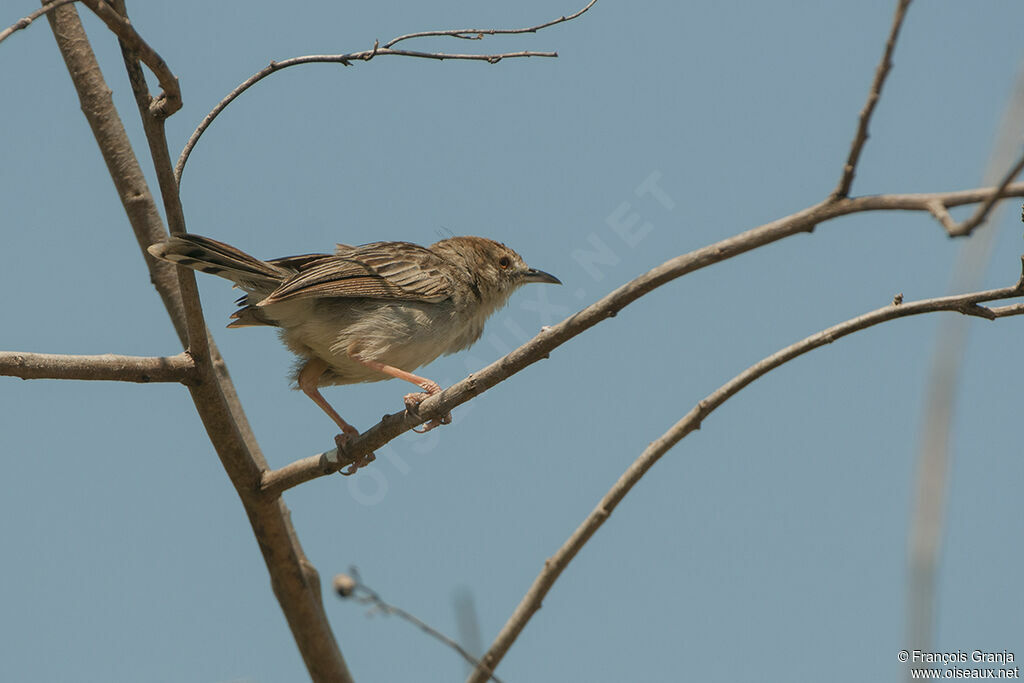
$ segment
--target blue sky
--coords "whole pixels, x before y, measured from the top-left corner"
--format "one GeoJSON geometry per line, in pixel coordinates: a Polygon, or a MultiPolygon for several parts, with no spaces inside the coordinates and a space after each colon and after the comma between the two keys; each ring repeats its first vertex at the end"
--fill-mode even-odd
{"type": "MultiPolygon", "coordinates": [[[[531,335],[667,259],[816,203],[834,187],[891,20],[891,2],[599,3],[580,20],[538,33],[477,42],[425,40],[419,50],[558,50],[559,59],[506,60],[496,65],[383,58],[350,67],[311,65],[276,73],[230,106],[201,140],[185,170],[181,192],[189,229],[267,258],[389,238],[429,244],[450,232],[499,238],[566,285],[522,289],[471,351],[437,361],[420,372],[446,386],[497,358],[531,335]],[[643,238],[624,242],[611,225],[636,213],[643,238]],[[598,243],[615,256],[595,270],[579,256],[598,243]],[[653,177],[670,202],[636,192],[653,177]]],[[[906,597],[906,543],[926,376],[939,318],[926,316],[873,328],[801,358],[751,385],[658,463],[571,565],[498,670],[505,681],[898,680],[906,597]]],[[[454,635],[453,594],[471,590],[486,644],[494,637],[541,567],[634,458],[701,398],[755,361],[813,332],[889,302],[898,291],[908,300],[945,294],[958,249],[927,216],[877,213],[845,218],[668,284],[456,412],[453,426],[393,441],[359,477],[318,479],[284,495],[305,550],[325,580],[352,564],[387,599],[454,635]]],[[[306,678],[245,517],[182,387],[0,379],[0,439],[7,471],[0,488],[0,530],[6,557],[0,589],[0,659],[5,680],[281,682],[306,678]]],[[[0,349],[57,353],[169,355],[179,351],[45,21],[0,44],[0,85],[4,98],[0,195],[5,252],[0,349]]],[[[1024,5],[941,1],[913,4],[853,188],[854,194],[951,190],[979,186],[1019,67],[1024,5]]],[[[1022,512],[1019,408],[1021,320],[973,321],[952,431],[954,445],[937,608],[937,650],[1015,650],[1024,626],[1019,593],[1022,512]]],[[[274,58],[365,49],[399,34],[426,29],[529,26],[578,8],[547,3],[184,3],[129,3],[133,23],[179,75],[185,106],[167,124],[174,153],[223,94],[274,58]]],[[[334,426],[310,401],[287,386],[291,356],[267,329],[224,330],[235,294],[222,279],[200,277],[204,310],[268,460],[276,467],[332,447],[334,426]]],[[[324,595],[329,618],[356,680],[459,681],[464,673],[459,657],[404,623],[324,595]]],[[[394,381],[324,391],[345,418],[361,429],[399,408],[407,387],[394,381]]],[[[89,15],[87,28],[139,155],[146,149],[115,42],[89,15]]],[[[1017,202],[1010,202],[998,230],[984,286],[1008,285],[1018,277],[1022,244],[1017,202]]],[[[35,7],[7,3],[5,26],[35,7]]]]}

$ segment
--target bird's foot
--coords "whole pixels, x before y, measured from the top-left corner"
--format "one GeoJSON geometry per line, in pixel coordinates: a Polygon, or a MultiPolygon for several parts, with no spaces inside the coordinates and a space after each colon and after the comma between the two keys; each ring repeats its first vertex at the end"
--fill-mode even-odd
{"type": "MultiPolygon", "coordinates": [[[[345,476],[349,476],[355,473],[359,469],[367,465],[375,460],[375,454],[371,452],[366,454],[358,460],[352,462],[347,470],[340,470],[340,473],[345,476]]],[[[335,440],[336,445],[339,455],[343,452],[344,447],[352,436],[358,435],[358,431],[350,426],[349,429],[343,430],[343,433],[336,435],[335,440]]]]}
{"type": "MultiPolygon", "coordinates": [[[[414,417],[418,417],[418,408],[420,403],[433,394],[423,393],[414,393],[405,395],[404,400],[406,408],[406,412],[414,417]]],[[[413,428],[414,432],[422,434],[442,425],[451,424],[452,420],[452,416],[450,412],[439,418],[435,418],[423,424],[421,428],[413,428]]]]}

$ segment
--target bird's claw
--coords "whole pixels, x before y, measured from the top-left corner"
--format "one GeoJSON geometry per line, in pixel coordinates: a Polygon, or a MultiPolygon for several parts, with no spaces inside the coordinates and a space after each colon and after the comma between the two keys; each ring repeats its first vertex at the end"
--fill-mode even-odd
{"type": "Polygon", "coordinates": [[[451,424],[452,420],[452,413],[448,413],[440,418],[436,418],[426,423],[420,428],[413,427],[413,431],[420,434],[426,433],[439,426],[444,425],[451,424]]]}
{"type": "MultiPolygon", "coordinates": [[[[364,467],[376,459],[375,454],[371,452],[352,462],[347,470],[343,469],[338,471],[345,476],[350,476],[355,473],[358,469],[364,467]]],[[[342,433],[335,436],[335,442],[339,455],[341,454],[345,445],[349,440],[351,436],[358,435],[358,431],[353,428],[351,432],[346,430],[342,433]]]]}
{"type": "MultiPolygon", "coordinates": [[[[406,412],[413,417],[418,417],[418,408],[420,403],[431,395],[427,393],[414,393],[405,395],[404,400],[406,408],[406,412]]],[[[426,433],[439,426],[444,425],[451,424],[452,420],[452,416],[450,412],[439,418],[435,418],[424,424],[420,428],[414,427],[413,431],[420,434],[426,433]]]]}

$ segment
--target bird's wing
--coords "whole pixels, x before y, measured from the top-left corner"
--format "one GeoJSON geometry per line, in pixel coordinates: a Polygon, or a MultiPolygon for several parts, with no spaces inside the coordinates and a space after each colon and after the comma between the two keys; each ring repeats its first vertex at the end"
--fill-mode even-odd
{"type": "Polygon", "coordinates": [[[328,254],[317,253],[315,254],[309,254],[269,259],[266,262],[278,267],[297,272],[308,267],[315,262],[327,258],[331,258],[332,255],[328,254]]]}
{"type": "Polygon", "coordinates": [[[347,250],[342,254],[315,260],[301,266],[297,274],[285,282],[259,304],[265,305],[291,299],[309,297],[346,297],[416,300],[427,302],[438,302],[451,297],[453,289],[448,262],[428,249],[414,244],[402,242],[389,242],[365,245],[347,250]]]}

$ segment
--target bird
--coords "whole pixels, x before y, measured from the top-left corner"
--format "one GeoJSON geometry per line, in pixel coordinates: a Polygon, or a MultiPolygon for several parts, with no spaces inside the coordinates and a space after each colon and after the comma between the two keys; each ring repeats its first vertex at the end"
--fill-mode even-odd
{"type": "MultiPolygon", "coordinates": [[[[414,415],[421,400],[440,392],[439,384],[412,372],[439,357],[467,349],[482,336],[486,320],[505,304],[518,287],[528,283],[562,284],[554,275],[529,267],[518,253],[498,241],[476,236],[453,236],[426,247],[403,241],[384,241],[355,246],[337,244],[334,253],[318,253],[261,260],[223,242],[187,232],[148,246],[148,252],[155,258],[229,280],[246,293],[235,302],[239,307],[227,327],[276,326],[283,342],[298,358],[294,374],[295,385],[323,410],[342,431],[334,438],[339,450],[359,431],[342,418],[320,393],[319,387],[379,381],[398,377],[424,390],[403,397],[407,412],[414,415]]],[[[451,413],[422,424],[421,433],[451,422],[451,413]]],[[[342,472],[349,475],[375,459],[371,452],[342,472]]]]}

